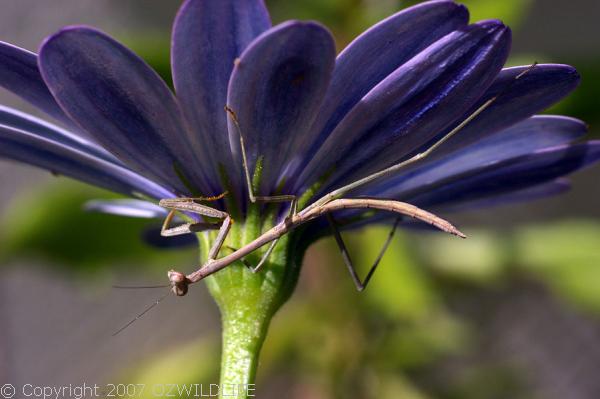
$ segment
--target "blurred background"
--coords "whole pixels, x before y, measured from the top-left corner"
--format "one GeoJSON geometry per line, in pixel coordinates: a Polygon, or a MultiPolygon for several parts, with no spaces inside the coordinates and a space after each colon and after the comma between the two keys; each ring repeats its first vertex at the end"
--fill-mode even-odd
{"type": "MultiPolygon", "coordinates": [[[[597,167],[574,176],[571,193],[527,204],[448,216],[471,237],[461,241],[437,234],[406,232],[398,234],[366,292],[357,294],[332,240],[322,240],[309,250],[296,294],[275,318],[264,348],[257,384],[260,398],[359,398],[450,399],[491,398],[598,399],[600,393],[600,172],[597,167]]],[[[82,212],[81,205],[92,198],[112,198],[112,194],[0,159],[0,383],[50,385],[122,383],[213,383],[217,381],[220,343],[218,310],[201,284],[183,298],[170,297],[116,338],[110,335],[163,293],[155,290],[114,290],[112,284],[161,284],[169,267],[188,272],[195,267],[196,251],[151,248],[140,240],[148,222],[82,212]]],[[[473,20],[500,17],[514,29],[511,65],[539,62],[571,63],[584,77],[579,90],[549,112],[578,116],[590,124],[590,136],[600,137],[600,24],[600,2],[593,0],[467,0],[473,20]]],[[[170,81],[168,61],[170,26],[180,1],[152,0],[3,0],[0,16],[0,39],[35,51],[43,38],[66,24],[83,23],[99,27],[133,48],[170,81]]],[[[269,0],[274,22],[292,18],[320,20],[332,29],[341,48],[372,23],[418,1],[383,0],[269,0]]],[[[349,235],[354,259],[367,270],[388,231],[371,227],[349,235]]],[[[0,103],[36,113],[16,97],[2,91],[0,103]]]]}

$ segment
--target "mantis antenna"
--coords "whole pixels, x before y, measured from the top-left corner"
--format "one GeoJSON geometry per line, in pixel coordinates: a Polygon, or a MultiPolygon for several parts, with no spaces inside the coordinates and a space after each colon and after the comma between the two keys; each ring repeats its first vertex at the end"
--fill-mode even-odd
{"type": "Polygon", "coordinates": [[[119,289],[148,289],[163,288],[170,287],[170,285],[164,284],[163,285],[159,285],[139,286],[129,286],[113,285],[112,288],[119,289]]]}
{"type": "MultiPolygon", "coordinates": [[[[153,303],[149,306],[143,311],[134,318],[120,328],[112,334],[113,337],[117,335],[123,331],[142,317],[156,306],[161,302],[168,296],[170,296],[170,291],[165,294],[159,298],[153,303]]],[[[146,288],[144,287],[126,287],[129,288],[146,288]]],[[[169,287],[169,285],[166,286],[169,287]]]]}

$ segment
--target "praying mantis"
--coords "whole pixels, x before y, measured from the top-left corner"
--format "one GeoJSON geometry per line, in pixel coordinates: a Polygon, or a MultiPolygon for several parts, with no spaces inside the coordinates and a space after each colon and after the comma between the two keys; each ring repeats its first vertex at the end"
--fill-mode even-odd
{"type": "MultiPolygon", "coordinates": [[[[280,238],[301,225],[322,216],[326,216],[346,266],[358,291],[365,289],[390,243],[402,217],[407,216],[427,223],[445,232],[464,238],[467,237],[449,222],[433,214],[408,203],[392,200],[361,198],[352,199],[343,197],[350,192],[383,177],[391,175],[400,170],[427,157],[459,132],[474,119],[484,111],[509,89],[509,84],[505,89],[486,101],[464,120],[426,150],[398,163],[327,193],[298,212],[298,198],[294,195],[259,196],[254,193],[241,126],[234,111],[227,105],[225,109],[238,135],[249,199],[252,203],[261,202],[291,202],[289,213],[283,220],[251,242],[226,256],[218,258],[219,253],[227,237],[233,221],[229,214],[196,202],[194,198],[163,199],[158,204],[170,210],[160,233],[164,236],[192,233],[207,228],[217,228],[215,224],[197,223],[189,223],[174,227],[168,227],[176,211],[184,211],[222,220],[217,236],[209,251],[207,261],[196,271],[188,275],[172,270],[167,273],[172,291],[179,296],[186,295],[189,285],[197,282],[237,261],[242,261],[245,256],[270,243],[270,245],[256,266],[246,265],[255,273],[259,271],[268,259],[280,238]],[[374,263],[363,280],[359,278],[332,213],[343,209],[373,209],[391,212],[399,215],[396,219],[388,236],[374,263]]],[[[514,78],[513,83],[531,71],[538,63],[534,63],[514,78]]],[[[223,198],[224,194],[214,197],[200,198],[204,200],[213,200],[223,198]]]]}
{"type": "MultiPolygon", "coordinates": [[[[386,199],[358,198],[342,198],[349,192],[381,178],[389,176],[410,165],[425,159],[488,108],[510,89],[514,83],[527,74],[537,66],[536,61],[520,73],[501,91],[486,101],[454,128],[425,150],[405,160],[327,193],[298,212],[298,197],[293,195],[257,196],[254,192],[250,174],[242,130],[235,112],[228,106],[224,107],[238,135],[248,195],[251,202],[272,202],[277,203],[290,202],[289,212],[283,220],[243,247],[234,250],[228,255],[218,258],[219,253],[224,244],[233,222],[231,216],[226,212],[201,204],[195,201],[215,201],[225,197],[227,192],[211,197],[187,198],[173,198],[160,200],[159,205],[170,210],[161,228],[161,236],[171,236],[193,233],[206,230],[218,230],[217,236],[208,253],[208,259],[199,269],[188,275],[174,270],[168,271],[169,285],[146,287],[117,287],[121,288],[149,288],[170,287],[170,291],[178,296],[183,296],[187,294],[189,286],[221,270],[239,260],[254,273],[259,272],[270,256],[280,238],[301,225],[323,216],[327,219],[347,269],[357,290],[362,291],[366,288],[391,242],[402,217],[406,216],[425,222],[443,231],[462,238],[467,238],[464,234],[449,222],[433,214],[408,203],[386,199]],[[398,214],[385,242],[363,280],[359,277],[332,213],[346,209],[380,210],[398,214]],[[186,223],[173,227],[169,227],[177,211],[192,213],[220,220],[220,224],[207,222],[186,223]],[[255,267],[246,263],[244,257],[268,244],[270,245],[255,267]]],[[[117,335],[152,309],[168,296],[170,292],[158,299],[141,313],[113,334],[117,335]]]]}

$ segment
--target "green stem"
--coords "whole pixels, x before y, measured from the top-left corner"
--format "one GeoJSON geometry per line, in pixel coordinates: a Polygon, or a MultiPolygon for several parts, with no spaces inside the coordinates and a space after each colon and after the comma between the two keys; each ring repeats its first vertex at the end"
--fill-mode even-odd
{"type": "MultiPolygon", "coordinates": [[[[209,290],[219,307],[221,313],[223,332],[221,371],[220,376],[221,398],[230,398],[244,399],[248,397],[256,397],[257,390],[253,390],[255,381],[259,355],[271,320],[275,312],[289,296],[295,285],[302,256],[295,256],[294,236],[282,238],[262,270],[255,274],[239,262],[234,264],[206,279],[209,290]]],[[[235,225],[228,237],[227,245],[238,247],[251,240],[261,230],[248,219],[245,225],[235,225]]],[[[199,234],[202,256],[204,260],[212,238],[207,234],[199,234]]],[[[256,264],[262,254],[261,250],[245,259],[252,264],[256,264]]]]}
{"type": "Polygon", "coordinates": [[[264,284],[264,278],[239,265],[234,265],[214,275],[207,282],[211,293],[217,302],[221,311],[222,327],[222,355],[220,381],[222,398],[231,397],[242,399],[248,397],[248,389],[254,386],[259,354],[269,325],[276,308],[277,296],[277,288],[269,284],[264,284]],[[225,390],[231,390],[232,387],[238,387],[237,396],[233,396],[230,391],[226,397],[225,390]]]}
{"type": "Polygon", "coordinates": [[[250,308],[241,303],[237,311],[222,313],[223,334],[223,343],[220,383],[224,394],[228,387],[237,387],[238,398],[246,398],[254,386],[259,355],[272,315],[257,314],[250,308]]]}

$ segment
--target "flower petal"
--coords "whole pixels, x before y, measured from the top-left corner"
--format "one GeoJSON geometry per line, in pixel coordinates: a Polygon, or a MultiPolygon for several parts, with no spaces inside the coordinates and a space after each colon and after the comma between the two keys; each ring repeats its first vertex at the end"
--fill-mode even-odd
{"type": "Polygon", "coordinates": [[[182,193],[189,194],[199,190],[204,194],[212,192],[192,151],[190,143],[194,140],[188,136],[189,132],[182,120],[180,109],[168,87],[150,67],[126,48],[105,34],[87,27],[68,27],[47,39],[40,50],[40,66],[43,77],[54,96],[69,116],[90,133],[95,139],[132,169],[182,193]]]}
{"type": "Polygon", "coordinates": [[[504,193],[509,190],[522,189],[551,181],[557,178],[574,172],[600,161],[600,141],[591,141],[581,144],[560,146],[542,150],[498,163],[481,167],[450,178],[420,189],[413,193],[407,193],[403,196],[406,200],[419,206],[429,208],[466,201],[472,201],[504,193]]]}
{"type": "Polygon", "coordinates": [[[98,145],[80,136],[65,130],[57,126],[14,109],[0,105],[0,125],[2,125],[29,132],[43,138],[46,138],[86,153],[93,155],[110,162],[120,164],[119,160],[98,145]]]}
{"type": "MultiPolygon", "coordinates": [[[[568,144],[540,150],[494,163],[481,166],[436,182],[423,181],[423,185],[410,192],[400,192],[394,193],[392,189],[385,193],[371,192],[371,195],[405,201],[428,210],[456,211],[470,207],[498,205],[502,203],[523,201],[560,193],[567,189],[565,181],[562,177],[587,167],[600,161],[600,141],[590,141],[579,144],[568,144]]],[[[384,215],[368,221],[379,222],[388,217],[384,215]]],[[[351,217],[357,213],[345,212],[344,217],[351,217]]]]}
{"type": "Polygon", "coordinates": [[[536,151],[572,142],[583,136],[587,130],[586,125],[577,119],[559,116],[535,116],[504,130],[492,134],[477,142],[448,154],[442,158],[436,159],[426,159],[406,169],[402,173],[378,183],[372,187],[366,187],[362,191],[366,193],[382,195],[388,197],[397,198],[404,197],[406,193],[418,190],[426,191],[430,185],[434,185],[438,182],[458,176],[471,170],[497,164],[503,161],[526,155],[536,151]]]}
{"type": "Polygon", "coordinates": [[[174,24],[172,39],[172,61],[173,78],[178,98],[195,135],[200,138],[193,150],[201,156],[202,167],[206,170],[212,180],[218,180],[216,165],[223,165],[232,178],[239,174],[239,170],[234,163],[231,154],[227,125],[227,116],[224,110],[227,100],[227,89],[234,62],[253,39],[271,27],[269,14],[262,0],[187,0],[181,7],[174,24]]]}
{"type": "MultiPolygon", "coordinates": [[[[436,158],[453,151],[457,148],[466,146],[487,135],[510,126],[538,112],[542,111],[563,98],[576,88],[580,80],[580,76],[572,66],[553,64],[542,64],[534,67],[526,66],[507,68],[502,71],[492,85],[481,98],[459,121],[467,119],[475,110],[494,97],[498,96],[494,103],[465,126],[459,133],[443,144],[437,152],[436,158]],[[524,75],[517,79],[516,78],[527,70],[524,75]]],[[[455,126],[452,126],[436,137],[435,141],[447,134],[455,126]]]]}
{"type": "Polygon", "coordinates": [[[469,200],[452,204],[446,204],[436,208],[436,212],[440,211],[447,212],[460,212],[506,205],[513,204],[541,199],[565,193],[571,188],[569,180],[564,178],[560,178],[549,183],[545,183],[523,189],[512,190],[505,193],[495,194],[487,197],[483,197],[475,200],[469,200]]]}
{"type": "Polygon", "coordinates": [[[65,145],[37,135],[5,126],[0,126],[0,156],[46,169],[56,174],[60,174],[119,193],[131,196],[142,194],[156,199],[169,198],[175,196],[170,191],[128,169],[65,145]]]}
{"type": "Polygon", "coordinates": [[[119,199],[115,200],[96,200],[88,201],[84,206],[84,210],[103,213],[137,218],[156,219],[164,218],[169,214],[167,210],[153,203],[147,201],[131,199],[119,199]]]}
{"type": "MultiPolygon", "coordinates": [[[[264,157],[264,165],[262,181],[263,195],[272,192],[282,172],[282,166],[296,147],[295,143],[300,140],[310,126],[318,110],[329,83],[335,60],[335,44],[328,30],[317,23],[309,22],[290,21],[279,25],[266,32],[254,41],[242,55],[232,74],[228,94],[228,105],[236,112],[245,142],[252,172],[259,157],[264,157]]],[[[229,125],[230,139],[235,157],[240,158],[238,133],[230,121],[229,125]]]]}
{"type": "Polygon", "coordinates": [[[68,126],[73,127],[73,123],[56,102],[43,80],[38,68],[38,58],[36,54],[26,50],[0,41],[0,85],[46,113],[52,117],[68,126]]]}
{"type": "MultiPolygon", "coordinates": [[[[421,163],[406,169],[395,177],[386,180],[382,185],[393,188],[394,196],[401,195],[402,191],[413,189],[424,181],[429,183],[461,171],[521,155],[547,147],[563,144],[580,138],[587,130],[584,123],[575,119],[561,116],[536,116],[515,124],[532,113],[542,110],[564,97],[579,84],[579,76],[575,69],[567,65],[544,64],[536,66],[518,79],[515,78],[531,67],[523,66],[504,69],[486,93],[459,121],[464,120],[484,103],[495,96],[500,96],[494,103],[421,163]]],[[[447,134],[455,126],[451,126],[423,147],[422,151],[447,134]]]]}
{"type": "Polygon", "coordinates": [[[409,155],[465,113],[487,89],[499,72],[506,59],[510,45],[510,30],[498,21],[485,21],[451,33],[433,44],[396,70],[367,94],[344,118],[332,133],[304,171],[300,180],[307,187],[333,168],[333,174],[329,180],[334,187],[362,177],[395,163],[409,155]]]}
{"type": "Polygon", "coordinates": [[[304,150],[300,151],[298,157],[305,159],[312,157],[328,136],[342,119],[369,91],[397,68],[443,36],[466,25],[469,19],[467,8],[452,1],[443,0],[426,2],[403,10],[378,23],[359,36],[344,49],[337,58],[332,81],[318,116],[302,143],[304,150]]]}

